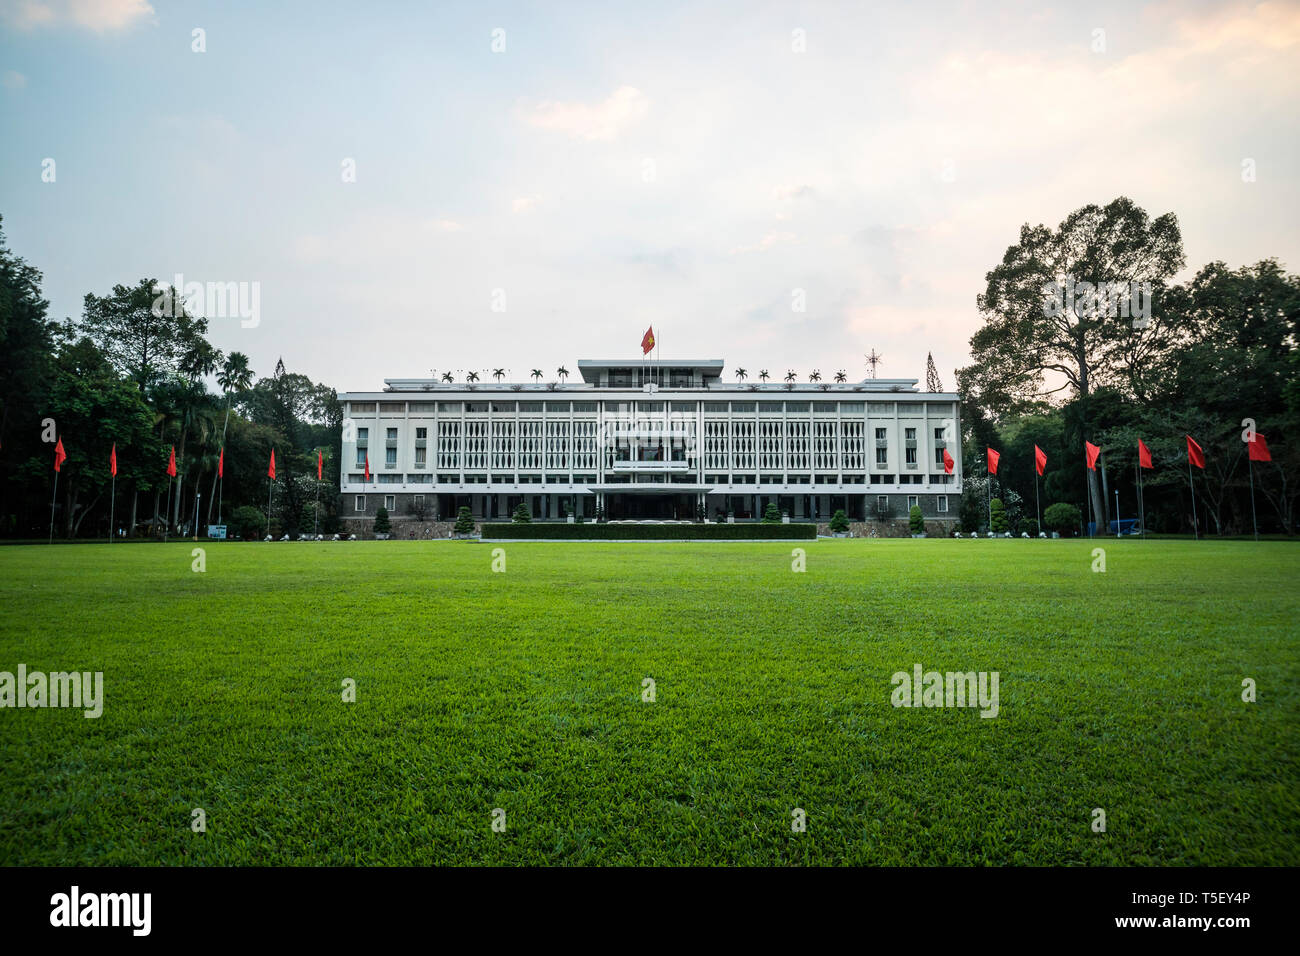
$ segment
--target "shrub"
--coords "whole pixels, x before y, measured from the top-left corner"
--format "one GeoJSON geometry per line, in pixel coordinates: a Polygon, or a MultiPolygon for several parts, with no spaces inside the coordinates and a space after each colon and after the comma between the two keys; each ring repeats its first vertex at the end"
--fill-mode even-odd
{"type": "Polygon", "coordinates": [[[585,525],[552,523],[522,524],[498,522],[482,524],[483,539],[591,539],[614,540],[687,540],[698,539],[751,540],[760,539],[811,540],[816,538],[816,525],[811,523],[771,524],[669,524],[665,525],[617,524],[585,525]]]}
{"type": "Polygon", "coordinates": [[[1066,503],[1057,503],[1048,507],[1043,513],[1043,523],[1049,530],[1054,531],[1064,536],[1075,532],[1079,527],[1081,519],[1081,512],[1076,506],[1066,503]]]}
{"type": "Polygon", "coordinates": [[[909,525],[912,534],[923,534],[925,530],[924,518],[919,505],[913,505],[909,511],[909,525]]]}
{"type": "Polygon", "coordinates": [[[453,531],[457,534],[472,534],[474,530],[474,522],[471,510],[468,506],[461,506],[458,511],[453,531]]]}
{"type": "Polygon", "coordinates": [[[829,525],[831,531],[835,533],[842,533],[849,530],[849,522],[846,514],[843,509],[839,509],[832,515],[829,525]]]}
{"type": "Polygon", "coordinates": [[[780,524],[782,519],[778,506],[775,502],[769,502],[766,507],[762,522],[766,524],[780,524]]]}
{"type": "Polygon", "coordinates": [[[1040,531],[1038,522],[1036,518],[1025,518],[1020,523],[1020,529],[1022,533],[1027,533],[1032,537],[1037,537],[1040,531]]]}
{"type": "Polygon", "coordinates": [[[375,534],[387,534],[391,532],[391,524],[387,509],[381,506],[377,511],[373,526],[373,530],[375,534]]]}
{"type": "Polygon", "coordinates": [[[264,513],[256,507],[246,505],[236,509],[230,520],[230,529],[233,535],[245,540],[254,539],[259,539],[266,534],[266,518],[264,513]]]}
{"type": "Polygon", "coordinates": [[[511,519],[512,523],[519,524],[526,524],[531,523],[531,515],[526,503],[521,502],[514,511],[511,519]]]}
{"type": "Polygon", "coordinates": [[[1002,534],[1009,530],[1008,520],[1003,502],[1000,498],[992,498],[991,505],[990,530],[995,533],[1002,534]]]}

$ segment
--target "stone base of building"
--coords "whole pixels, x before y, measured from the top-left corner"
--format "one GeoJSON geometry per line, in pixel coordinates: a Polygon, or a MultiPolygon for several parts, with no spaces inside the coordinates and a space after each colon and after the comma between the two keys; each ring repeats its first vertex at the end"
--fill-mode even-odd
{"type": "MultiPolygon", "coordinates": [[[[848,536],[856,538],[906,538],[912,535],[909,521],[904,518],[881,521],[850,522],[848,536]]],[[[959,519],[955,516],[951,518],[929,518],[925,520],[925,530],[928,537],[951,537],[953,531],[959,528],[959,519]]],[[[828,524],[818,523],[818,535],[828,535],[832,533],[828,524]]]]}

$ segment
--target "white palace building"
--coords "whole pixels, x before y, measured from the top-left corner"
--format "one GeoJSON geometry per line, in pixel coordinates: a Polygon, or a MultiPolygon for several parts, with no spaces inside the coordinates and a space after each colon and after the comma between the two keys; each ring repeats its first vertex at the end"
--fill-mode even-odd
{"type": "Polygon", "coordinates": [[[381,505],[397,518],[451,521],[463,505],[479,520],[507,520],[522,501],[536,520],[594,519],[600,509],[607,520],[758,520],[772,501],[792,521],[826,521],[840,508],[853,520],[902,519],[917,504],[927,519],[955,518],[962,488],[959,406],[955,393],[920,393],[915,379],[867,379],[859,382],[723,381],[723,361],[580,360],[581,383],[448,382],[429,379],[386,379],[384,391],[341,393],[344,416],[341,518],[373,518],[381,505]],[[944,448],[956,464],[945,474],[944,448]]]}

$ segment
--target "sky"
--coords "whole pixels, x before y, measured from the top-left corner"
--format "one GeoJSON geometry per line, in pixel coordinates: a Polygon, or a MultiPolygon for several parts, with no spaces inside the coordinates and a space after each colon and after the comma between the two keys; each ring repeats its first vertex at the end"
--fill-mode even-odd
{"type": "Polygon", "coordinates": [[[1300,75],[1300,3],[500,3],[170,2],[166,0],[0,0],[0,213],[9,247],[43,271],[51,318],[80,317],[83,297],[146,278],[241,285],[250,309],[209,319],[214,346],[246,353],[261,376],[282,356],[288,368],[343,390],[377,390],[385,379],[506,368],[512,381],[588,358],[639,358],[642,333],[653,324],[663,359],[724,358],[729,370],[866,375],[865,353],[881,354],[880,377],[924,379],[928,351],[948,389],[981,320],[975,298],[1024,223],[1056,225],[1075,208],[1127,195],[1153,215],[1178,215],[1190,273],[1212,259],[1238,266],[1272,256],[1300,270],[1297,88],[1300,75]]]}

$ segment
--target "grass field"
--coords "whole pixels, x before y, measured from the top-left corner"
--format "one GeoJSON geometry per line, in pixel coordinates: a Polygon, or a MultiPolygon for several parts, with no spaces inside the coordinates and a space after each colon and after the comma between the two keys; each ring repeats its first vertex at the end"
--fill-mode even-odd
{"type": "Polygon", "coordinates": [[[762,543],[507,544],[505,573],[492,573],[492,546],[465,542],[209,543],[204,573],[192,572],[191,543],[0,547],[0,671],[103,671],[105,703],[99,720],[70,709],[0,709],[0,862],[7,864],[1188,864],[1300,864],[1300,544],[1105,541],[1106,573],[1094,573],[1090,541],[905,540],[762,543]],[[992,720],[971,709],[893,708],[891,675],[919,664],[940,671],[998,671],[1001,712],[992,720]],[[807,549],[807,572],[791,572],[793,546],[807,549]],[[1257,681],[1258,702],[1242,702],[1242,678],[1257,681]],[[191,832],[192,809],[206,811],[207,832],[191,832]],[[793,809],[806,811],[807,832],[791,832],[793,809]],[[1093,808],[1106,810],[1106,833],[1092,832],[1093,808]],[[356,703],[342,702],[343,679],[356,680],[356,703]],[[655,702],[642,701],[643,678],[655,680],[655,702]],[[492,831],[493,809],[505,810],[505,832],[492,831]]]}

